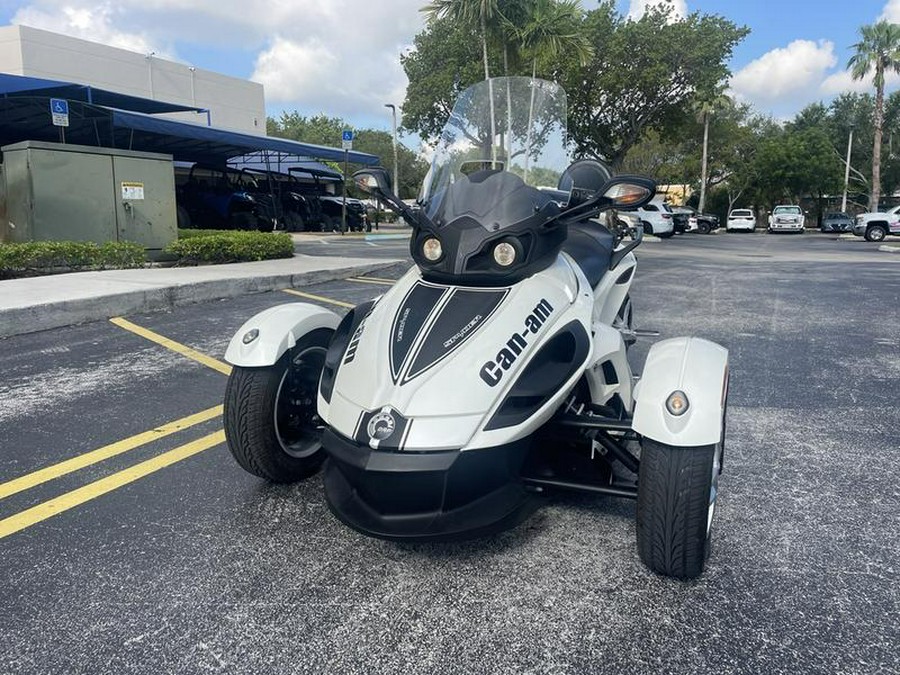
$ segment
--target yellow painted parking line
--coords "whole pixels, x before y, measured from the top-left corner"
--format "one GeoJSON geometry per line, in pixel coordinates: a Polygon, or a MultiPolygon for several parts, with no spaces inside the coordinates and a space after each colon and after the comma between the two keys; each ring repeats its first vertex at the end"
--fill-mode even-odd
{"type": "Polygon", "coordinates": [[[227,375],[231,373],[231,366],[225,363],[182,344],[174,341],[147,329],[137,325],[121,317],[110,318],[113,324],[163,346],[171,350],[227,375]]]}
{"type": "Polygon", "coordinates": [[[142,446],[167,436],[220,416],[223,411],[223,406],[219,405],[113,443],[53,465],[0,484],[0,500],[59,477],[142,446]]]}
{"type": "Polygon", "coordinates": [[[80,505],[137,480],[150,474],[222,443],[225,439],[224,431],[220,430],[167,452],[79,488],[39,504],[0,521],[0,539],[80,505]]]}
{"type": "Polygon", "coordinates": [[[304,298],[327,303],[346,308],[354,308],[356,305],[312,294],[306,293],[292,289],[282,289],[283,292],[304,298]]]}
{"type": "Polygon", "coordinates": [[[361,280],[369,280],[382,282],[391,284],[395,284],[400,279],[393,279],[377,277],[369,276],[364,277],[355,277],[352,279],[361,280]]]}
{"type": "Polygon", "coordinates": [[[347,281],[349,281],[368,284],[393,286],[396,282],[387,280],[367,278],[348,278],[347,281]]]}

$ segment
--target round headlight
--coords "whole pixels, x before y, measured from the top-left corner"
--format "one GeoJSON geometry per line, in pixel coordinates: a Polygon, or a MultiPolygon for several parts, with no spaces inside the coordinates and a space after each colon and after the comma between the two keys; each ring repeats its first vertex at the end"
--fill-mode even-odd
{"type": "Polygon", "coordinates": [[[493,258],[497,264],[503,267],[508,267],[514,263],[516,259],[516,250],[514,246],[507,242],[501,242],[493,248],[493,258]]]}
{"type": "Polygon", "coordinates": [[[427,260],[434,262],[440,259],[443,254],[441,243],[437,238],[432,237],[425,240],[422,245],[422,253],[427,260]]]}

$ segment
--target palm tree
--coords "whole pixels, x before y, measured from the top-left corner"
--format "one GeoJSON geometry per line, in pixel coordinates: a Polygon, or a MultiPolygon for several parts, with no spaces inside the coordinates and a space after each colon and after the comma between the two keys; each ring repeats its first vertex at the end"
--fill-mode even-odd
{"type": "Polygon", "coordinates": [[[731,105],[733,101],[719,91],[709,96],[701,98],[695,106],[696,112],[703,122],[704,130],[702,147],[700,193],[698,211],[702,213],[705,207],[707,180],[708,150],[709,125],[711,116],[716,112],[724,109],[731,105]]]}
{"type": "Polygon", "coordinates": [[[874,68],[874,82],[876,90],[876,98],[873,124],[874,128],[874,141],[872,167],[872,185],[869,204],[869,211],[877,211],[880,193],[881,148],[884,114],[884,95],[885,73],[889,71],[900,72],[900,25],[882,20],[872,25],[862,26],[860,32],[862,39],[852,47],[857,51],[849,60],[847,65],[854,80],[865,79],[874,68]]]}
{"type": "Polygon", "coordinates": [[[481,34],[485,78],[488,82],[490,103],[491,142],[492,152],[492,160],[496,163],[496,152],[493,141],[496,137],[496,126],[494,110],[493,91],[490,79],[488,56],[488,41],[490,36],[497,33],[503,18],[500,8],[501,0],[434,0],[421,9],[430,20],[447,17],[454,21],[479,29],[481,34]]]}
{"type": "MultiPolygon", "coordinates": [[[[593,49],[589,41],[581,29],[583,11],[578,0],[529,0],[526,4],[526,20],[524,25],[516,31],[522,51],[532,57],[532,78],[536,78],[538,59],[555,59],[568,52],[584,66],[593,55],[593,49]]],[[[528,137],[526,147],[530,146],[530,136],[534,103],[534,90],[532,89],[528,126],[528,137]]],[[[524,177],[527,182],[528,164],[528,155],[526,152],[524,177]]]]}
{"type": "Polygon", "coordinates": [[[583,11],[578,0],[530,0],[527,5],[527,19],[525,25],[517,31],[522,50],[532,58],[532,77],[536,77],[538,58],[554,59],[565,53],[570,53],[584,66],[593,55],[593,48],[581,29],[583,11]]]}

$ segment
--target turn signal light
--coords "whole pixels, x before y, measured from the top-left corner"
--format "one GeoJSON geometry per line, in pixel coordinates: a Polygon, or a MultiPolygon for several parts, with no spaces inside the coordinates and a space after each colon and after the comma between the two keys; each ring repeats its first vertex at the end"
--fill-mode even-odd
{"type": "Polygon", "coordinates": [[[681,416],[687,411],[690,405],[685,393],[679,390],[676,390],[666,399],[666,407],[669,413],[675,416],[681,416]]]}

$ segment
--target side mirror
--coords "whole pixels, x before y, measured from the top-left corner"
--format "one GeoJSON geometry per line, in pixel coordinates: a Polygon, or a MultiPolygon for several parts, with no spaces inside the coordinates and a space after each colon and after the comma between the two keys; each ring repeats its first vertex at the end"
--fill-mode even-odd
{"type": "Polygon", "coordinates": [[[611,179],[611,173],[605,165],[594,159],[580,159],[571,164],[562,174],[558,182],[557,189],[569,194],[568,204],[573,207],[590,199],[611,179]]]}
{"type": "Polygon", "coordinates": [[[358,189],[366,194],[372,195],[376,197],[380,197],[391,193],[390,177],[386,169],[379,167],[365,169],[355,172],[352,176],[354,183],[358,189]]]}
{"type": "Polygon", "coordinates": [[[623,175],[610,179],[603,187],[602,196],[607,199],[613,208],[635,209],[645,205],[653,199],[656,191],[656,183],[651,179],[639,176],[631,176],[623,175]]]}

